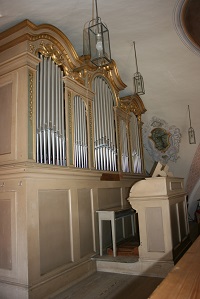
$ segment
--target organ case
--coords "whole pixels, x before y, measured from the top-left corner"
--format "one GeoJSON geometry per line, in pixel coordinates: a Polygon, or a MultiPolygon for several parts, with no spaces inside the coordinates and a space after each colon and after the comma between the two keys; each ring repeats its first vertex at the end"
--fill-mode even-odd
{"type": "Polygon", "coordinates": [[[79,57],[67,37],[58,29],[51,25],[36,25],[26,20],[1,33],[0,48],[0,196],[1,213],[8,217],[0,217],[0,227],[5,227],[0,232],[0,252],[4,253],[0,261],[0,294],[2,298],[16,296],[21,299],[28,298],[45,298],[60,288],[69,287],[75,280],[88,275],[96,270],[95,262],[90,259],[93,254],[98,251],[98,234],[96,212],[99,208],[106,208],[128,205],[127,199],[130,189],[134,182],[144,178],[144,170],[141,129],[142,124],[141,116],[146,110],[138,94],[120,98],[118,93],[126,87],[120,78],[114,60],[109,66],[99,69],[92,65],[87,56],[79,57]]]}

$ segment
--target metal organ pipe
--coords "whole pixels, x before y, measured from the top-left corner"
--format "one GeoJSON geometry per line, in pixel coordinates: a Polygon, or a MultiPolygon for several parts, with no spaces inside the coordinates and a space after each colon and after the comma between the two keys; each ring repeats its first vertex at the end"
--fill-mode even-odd
{"type": "Polygon", "coordinates": [[[87,128],[86,111],[85,102],[81,99],[82,98],[78,95],[74,97],[74,163],[75,167],[83,168],[87,168],[88,166],[88,151],[87,132],[87,128]]]}
{"type": "MultiPolygon", "coordinates": [[[[43,116],[43,155],[44,159],[43,161],[46,165],[47,159],[47,149],[46,144],[47,140],[46,135],[46,130],[47,126],[46,119],[46,97],[47,84],[43,84],[43,116]]],[[[44,58],[43,71],[43,82],[45,82],[47,78],[46,75],[47,60],[48,59],[44,58]]]]}
{"type": "Polygon", "coordinates": [[[75,160],[74,164],[76,168],[77,166],[77,128],[75,124],[77,123],[76,116],[77,115],[76,108],[76,96],[74,99],[74,162],[75,160]]]}
{"type": "MultiPolygon", "coordinates": [[[[65,120],[64,103],[64,92],[61,92],[61,100],[62,106],[61,104],[62,120],[61,124],[62,136],[62,156],[63,166],[66,166],[66,161],[65,157],[66,153],[65,138],[65,120]]],[[[63,72],[62,71],[62,76],[60,80],[61,87],[61,91],[64,85],[63,84],[63,79],[62,81],[63,76],[63,72]]]]}
{"type": "MultiPolygon", "coordinates": [[[[109,162],[108,145],[108,116],[109,118],[108,112],[107,105],[108,107],[108,102],[104,101],[103,102],[103,111],[105,111],[104,118],[104,125],[105,129],[104,130],[105,134],[103,143],[104,145],[105,156],[104,163],[104,169],[109,169],[109,162]]],[[[106,94],[106,87],[104,83],[103,88],[103,93],[106,94]]]]}
{"type": "Polygon", "coordinates": [[[83,117],[84,115],[83,124],[83,154],[84,152],[83,159],[83,166],[84,168],[88,167],[88,163],[87,158],[88,154],[88,150],[87,135],[87,121],[86,117],[85,104],[83,106],[83,117]]]}
{"type": "Polygon", "coordinates": [[[76,118],[77,113],[76,112],[76,96],[74,99],[74,162],[75,160],[74,164],[76,168],[77,164],[76,166],[77,161],[77,157],[76,159],[77,155],[77,129],[75,124],[77,123],[76,118]]]}
{"type": "Polygon", "coordinates": [[[58,103],[59,99],[58,86],[58,67],[56,64],[56,70],[55,74],[56,82],[55,88],[56,86],[56,93],[55,97],[56,109],[55,113],[56,113],[55,121],[56,125],[55,127],[56,143],[56,154],[57,160],[56,158],[56,163],[58,166],[60,161],[59,152],[59,135],[58,137],[59,131],[58,124],[59,116],[58,103]]]}
{"type": "Polygon", "coordinates": [[[40,63],[39,74],[39,91],[40,89],[39,95],[39,128],[40,144],[40,160],[39,162],[43,163],[43,127],[42,129],[43,123],[42,104],[44,103],[40,99],[43,98],[43,86],[41,82],[43,82],[43,70],[44,62],[42,61],[41,65],[40,63]]]}
{"type": "Polygon", "coordinates": [[[54,116],[55,112],[54,114],[54,108],[55,100],[54,102],[55,94],[55,65],[56,64],[52,63],[52,91],[51,104],[52,108],[51,113],[51,127],[50,125],[51,132],[52,148],[52,164],[55,165],[55,131],[54,116]]]}
{"type": "Polygon", "coordinates": [[[141,173],[142,171],[142,165],[140,147],[139,134],[139,130],[137,118],[132,112],[131,123],[130,122],[131,127],[132,139],[131,137],[132,142],[131,146],[132,150],[132,156],[133,172],[136,173],[141,173]]]}
{"type": "Polygon", "coordinates": [[[51,58],[47,58],[40,55],[41,62],[38,68],[37,75],[37,86],[36,115],[37,137],[36,144],[37,162],[39,163],[59,165],[66,165],[65,142],[64,112],[63,79],[63,74],[60,68],[53,62],[51,58]]]}
{"type": "Polygon", "coordinates": [[[47,85],[47,133],[48,139],[47,137],[48,143],[48,164],[51,164],[51,138],[50,121],[50,105],[51,89],[50,90],[51,83],[51,59],[48,60],[47,69],[48,76],[47,85]]]}
{"type": "Polygon", "coordinates": [[[121,132],[122,144],[122,168],[123,172],[129,172],[129,165],[128,148],[128,141],[127,134],[126,125],[125,121],[121,120],[120,125],[121,132]]]}
{"type": "Polygon", "coordinates": [[[99,110],[101,117],[99,117],[100,121],[100,127],[102,128],[100,144],[101,145],[100,149],[101,157],[101,169],[106,170],[104,166],[105,160],[105,155],[104,138],[105,133],[104,122],[104,118],[105,114],[104,116],[105,111],[103,109],[103,98],[102,100],[103,92],[102,79],[100,82],[99,97],[99,101],[100,105],[99,110]],[[100,113],[103,112],[102,114],[100,113]]]}
{"type": "Polygon", "coordinates": [[[40,155],[39,153],[40,147],[39,148],[40,144],[39,127],[40,127],[39,120],[39,112],[38,114],[39,110],[39,66],[37,66],[36,81],[36,105],[38,112],[37,110],[36,117],[36,162],[39,163],[39,159],[40,155]]]}
{"type": "MultiPolygon", "coordinates": [[[[100,158],[99,141],[100,136],[99,133],[99,120],[98,107],[98,103],[97,101],[93,107],[95,120],[95,124],[94,128],[95,132],[94,135],[94,139],[95,157],[95,164],[97,169],[100,169],[100,158]]],[[[97,81],[95,80],[93,84],[94,87],[93,87],[96,93],[96,97],[98,97],[98,93],[99,91],[97,87],[97,81]]]]}

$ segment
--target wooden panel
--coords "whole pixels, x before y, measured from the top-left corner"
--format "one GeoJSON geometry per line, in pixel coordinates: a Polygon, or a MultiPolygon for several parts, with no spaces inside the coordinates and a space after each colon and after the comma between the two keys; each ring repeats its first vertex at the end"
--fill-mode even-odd
{"type": "Polygon", "coordinates": [[[170,186],[170,190],[180,190],[184,187],[182,187],[182,182],[171,182],[170,186]]]}
{"type": "Polygon", "coordinates": [[[88,189],[79,189],[78,192],[78,201],[79,217],[79,221],[80,241],[80,253],[81,257],[85,256],[93,251],[93,241],[92,220],[92,216],[90,190],[88,189]]]}
{"type": "Polygon", "coordinates": [[[105,189],[100,189],[99,188],[98,193],[99,209],[101,210],[102,209],[114,207],[122,205],[121,204],[121,192],[120,188],[107,188],[105,189]]]}
{"type": "Polygon", "coordinates": [[[200,297],[200,240],[200,236],[189,249],[181,259],[174,267],[172,270],[163,281],[150,297],[150,299],[167,299],[171,298],[176,299],[196,299],[200,297]]]}
{"type": "Polygon", "coordinates": [[[176,204],[170,206],[171,223],[172,231],[172,236],[173,248],[177,246],[180,242],[179,227],[178,217],[177,213],[177,209],[176,204]]]}
{"type": "Polygon", "coordinates": [[[1,199],[0,202],[0,268],[3,269],[7,269],[11,270],[12,268],[12,258],[11,229],[11,200],[9,199],[4,199],[6,200],[1,199]]]}
{"type": "Polygon", "coordinates": [[[178,204],[179,218],[180,226],[180,230],[181,240],[182,240],[186,237],[187,233],[186,222],[186,218],[187,216],[185,214],[185,206],[184,208],[185,202],[181,202],[179,203],[178,204]]]}
{"type": "Polygon", "coordinates": [[[127,205],[131,206],[130,205],[130,204],[127,199],[129,198],[130,192],[130,188],[125,188],[125,198],[127,201],[127,205]]]}
{"type": "Polygon", "coordinates": [[[159,207],[152,207],[154,208],[149,207],[151,208],[146,208],[145,212],[146,216],[147,236],[147,243],[148,251],[151,252],[164,252],[165,250],[164,239],[163,224],[162,209],[159,207]]]}
{"type": "Polygon", "coordinates": [[[12,116],[12,83],[10,83],[1,87],[0,88],[0,142],[0,155],[11,153],[11,136],[12,116]]]}
{"type": "Polygon", "coordinates": [[[62,190],[46,190],[42,191],[39,191],[39,226],[40,248],[40,264],[41,274],[46,273],[54,269],[71,261],[70,229],[69,212],[69,206],[68,191],[62,190]]]}

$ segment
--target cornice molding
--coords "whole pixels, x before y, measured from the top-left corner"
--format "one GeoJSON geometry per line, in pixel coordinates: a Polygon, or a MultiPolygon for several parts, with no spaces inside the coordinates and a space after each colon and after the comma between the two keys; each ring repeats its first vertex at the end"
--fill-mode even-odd
{"type": "Polygon", "coordinates": [[[89,56],[78,56],[78,55],[71,43],[64,33],[54,26],[49,24],[34,25],[30,20],[25,20],[20,23],[1,33],[0,34],[0,53],[6,53],[6,51],[18,46],[19,45],[23,45],[24,51],[28,50],[32,54],[36,56],[40,53],[47,57],[51,57],[58,65],[61,65],[64,71],[65,75],[70,76],[75,80],[86,86],[90,86],[93,78],[100,73],[108,79],[114,89],[117,96],[120,91],[126,88],[126,85],[120,77],[115,61],[113,60],[109,65],[102,68],[98,68],[91,63],[89,56]]]}
{"type": "Polygon", "coordinates": [[[67,72],[70,67],[71,70],[81,65],[81,62],[78,55],[75,50],[68,38],[59,29],[54,26],[49,24],[45,24],[37,25],[34,24],[28,20],[24,20],[24,21],[20,23],[1,33],[0,34],[0,53],[9,49],[23,42],[29,42],[29,51],[33,54],[35,50],[35,54],[43,48],[49,48],[54,47],[54,52],[61,53],[65,62],[66,72],[67,72]]]}

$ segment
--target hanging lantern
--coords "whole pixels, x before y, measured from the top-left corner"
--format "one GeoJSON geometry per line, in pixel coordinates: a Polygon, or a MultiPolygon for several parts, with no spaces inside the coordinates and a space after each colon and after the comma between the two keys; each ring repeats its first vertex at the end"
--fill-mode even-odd
{"type": "Polygon", "coordinates": [[[135,42],[133,42],[134,46],[135,59],[136,67],[136,73],[134,75],[133,79],[134,89],[136,94],[141,95],[145,94],[144,85],[143,77],[142,76],[138,70],[137,58],[136,53],[135,42]]]}
{"type": "Polygon", "coordinates": [[[191,125],[190,109],[189,105],[188,104],[189,119],[190,126],[188,130],[189,143],[192,144],[196,144],[195,132],[191,125]]]}
{"type": "Polygon", "coordinates": [[[88,29],[89,43],[90,59],[92,63],[99,67],[102,67],[109,64],[111,61],[111,54],[110,47],[109,32],[107,27],[103,22],[102,24],[101,19],[99,16],[98,18],[97,0],[95,0],[96,8],[96,18],[90,21],[88,29]]]}

